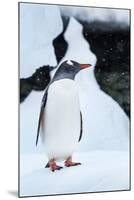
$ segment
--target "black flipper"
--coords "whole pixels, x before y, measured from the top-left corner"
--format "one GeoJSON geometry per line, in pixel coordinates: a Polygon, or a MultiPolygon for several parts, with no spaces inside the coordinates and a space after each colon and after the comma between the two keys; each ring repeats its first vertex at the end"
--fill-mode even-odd
{"type": "Polygon", "coordinates": [[[48,87],[47,90],[46,90],[42,100],[41,106],[39,119],[38,124],[37,134],[36,141],[36,146],[37,146],[39,135],[41,122],[44,112],[45,107],[46,105],[47,97],[47,93],[48,87]]]}
{"type": "Polygon", "coordinates": [[[80,130],[80,134],[78,142],[80,142],[80,141],[82,137],[83,127],[82,114],[80,111],[80,125],[81,123],[80,130]]]}

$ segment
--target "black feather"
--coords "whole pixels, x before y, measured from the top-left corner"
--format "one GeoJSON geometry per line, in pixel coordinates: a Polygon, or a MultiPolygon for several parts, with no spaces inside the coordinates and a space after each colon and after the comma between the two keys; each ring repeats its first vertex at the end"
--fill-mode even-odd
{"type": "Polygon", "coordinates": [[[83,128],[82,113],[80,111],[80,123],[81,127],[80,130],[80,134],[78,142],[80,142],[81,138],[82,138],[83,128]]]}
{"type": "Polygon", "coordinates": [[[47,89],[43,97],[41,107],[39,119],[38,124],[37,134],[36,141],[36,146],[37,146],[39,135],[40,130],[40,126],[42,118],[44,111],[45,105],[46,107],[47,96],[48,92],[47,94],[48,89],[47,89]]]}

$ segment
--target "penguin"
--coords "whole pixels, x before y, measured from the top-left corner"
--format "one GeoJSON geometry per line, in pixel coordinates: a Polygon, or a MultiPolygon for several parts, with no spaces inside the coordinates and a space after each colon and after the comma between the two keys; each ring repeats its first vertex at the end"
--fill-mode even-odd
{"type": "Polygon", "coordinates": [[[39,118],[38,125],[36,141],[37,146],[39,135],[42,136],[42,141],[45,148],[45,152],[48,158],[48,162],[46,166],[48,168],[52,171],[59,170],[63,167],[57,165],[57,161],[64,160],[64,166],[68,167],[80,165],[81,163],[72,161],[72,155],[75,150],[77,145],[80,141],[82,137],[82,114],[80,108],[79,98],[77,85],[74,79],[76,75],[82,70],[86,68],[91,67],[91,64],[81,64],[73,60],[66,60],[61,64],[55,73],[54,77],[52,79],[46,89],[42,100],[39,118]]]}

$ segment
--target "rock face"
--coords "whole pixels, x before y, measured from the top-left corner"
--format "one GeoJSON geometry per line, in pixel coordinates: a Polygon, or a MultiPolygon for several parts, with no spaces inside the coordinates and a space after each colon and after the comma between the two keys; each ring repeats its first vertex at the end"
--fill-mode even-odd
{"type": "Polygon", "coordinates": [[[108,94],[115,100],[119,103],[119,104],[124,110],[129,117],[130,113],[130,32],[129,27],[124,28],[120,27],[119,27],[115,24],[102,23],[98,22],[93,23],[89,24],[84,22],[80,22],[83,24],[84,28],[83,34],[87,41],[90,42],[91,47],[92,51],[96,54],[97,58],[97,62],[95,70],[95,75],[98,82],[102,90],[108,94]]]}

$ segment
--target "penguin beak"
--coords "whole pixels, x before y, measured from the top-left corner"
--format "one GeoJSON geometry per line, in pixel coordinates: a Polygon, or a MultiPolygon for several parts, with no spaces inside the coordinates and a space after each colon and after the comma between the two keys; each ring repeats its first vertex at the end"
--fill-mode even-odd
{"type": "Polygon", "coordinates": [[[84,69],[88,68],[92,66],[91,64],[80,64],[80,68],[83,69],[84,69]]]}

